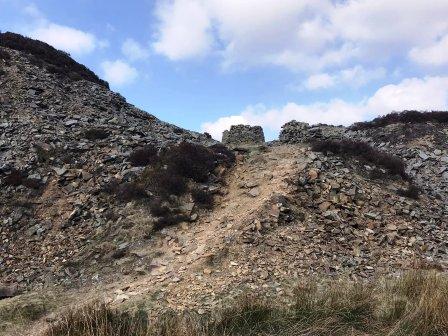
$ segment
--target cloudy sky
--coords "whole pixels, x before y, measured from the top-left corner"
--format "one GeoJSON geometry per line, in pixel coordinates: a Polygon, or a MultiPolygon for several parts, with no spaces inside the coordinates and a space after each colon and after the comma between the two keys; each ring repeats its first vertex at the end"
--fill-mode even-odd
{"type": "Polygon", "coordinates": [[[162,119],[190,129],[209,132],[219,140],[222,131],[232,124],[242,123],[262,125],[269,138],[275,137],[283,124],[292,119],[314,123],[349,124],[393,111],[407,109],[433,110],[448,109],[448,0],[159,0],[143,0],[123,1],[61,0],[0,0],[0,30],[18,32],[43,41],[68,52],[78,61],[85,64],[110,83],[113,90],[120,92],[130,102],[162,119]]]}

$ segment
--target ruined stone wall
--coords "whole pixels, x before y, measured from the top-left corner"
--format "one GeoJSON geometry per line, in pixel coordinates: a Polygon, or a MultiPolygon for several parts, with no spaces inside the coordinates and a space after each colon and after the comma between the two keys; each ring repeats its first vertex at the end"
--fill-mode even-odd
{"type": "Polygon", "coordinates": [[[298,143],[309,142],[313,140],[318,140],[339,139],[343,138],[346,132],[346,128],[342,126],[322,125],[317,125],[311,126],[307,123],[301,122],[293,121],[286,123],[282,128],[279,138],[280,142],[285,143],[298,143]]]}
{"type": "Polygon", "coordinates": [[[233,125],[230,129],[223,132],[222,142],[229,146],[241,146],[239,145],[247,146],[262,145],[265,141],[264,134],[263,130],[261,126],[237,125],[233,125]]]}

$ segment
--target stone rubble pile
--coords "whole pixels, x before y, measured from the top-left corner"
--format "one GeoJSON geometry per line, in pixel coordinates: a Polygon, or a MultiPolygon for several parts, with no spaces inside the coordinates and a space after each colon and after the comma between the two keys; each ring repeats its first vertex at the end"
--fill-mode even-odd
{"type": "Polygon", "coordinates": [[[339,139],[342,137],[346,130],[343,126],[319,125],[310,126],[308,123],[300,122],[294,120],[289,122],[282,126],[281,132],[279,136],[279,141],[282,143],[287,143],[291,144],[298,143],[309,142],[313,140],[322,140],[339,139]]]}
{"type": "MultiPolygon", "coordinates": [[[[367,277],[379,274],[393,273],[400,269],[412,267],[411,262],[421,262],[442,269],[448,269],[448,213],[443,205],[443,201],[423,196],[417,201],[398,196],[396,190],[405,184],[400,180],[372,181],[369,174],[373,167],[365,166],[360,168],[357,163],[306,151],[307,160],[299,162],[297,180],[293,181],[295,191],[290,195],[274,195],[259,212],[252,223],[243,229],[242,241],[253,245],[268,244],[280,250],[301,255],[300,259],[292,260],[285,257],[285,267],[289,268],[292,263],[296,270],[305,270],[309,267],[310,274],[338,274],[342,273],[356,277],[367,277]],[[294,240],[294,244],[274,242],[280,232],[294,240]]],[[[283,263],[279,257],[278,262],[283,263]]]]}
{"type": "Polygon", "coordinates": [[[232,125],[230,129],[223,132],[222,141],[226,146],[233,147],[258,146],[263,145],[265,141],[264,134],[262,127],[258,126],[240,125],[232,125]]]}

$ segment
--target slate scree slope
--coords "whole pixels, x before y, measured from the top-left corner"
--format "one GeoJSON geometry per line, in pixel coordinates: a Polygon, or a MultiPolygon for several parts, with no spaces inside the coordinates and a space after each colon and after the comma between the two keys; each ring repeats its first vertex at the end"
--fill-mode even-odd
{"type": "Polygon", "coordinates": [[[195,200],[184,200],[180,207],[189,214],[184,222],[153,231],[153,218],[144,202],[118,200],[114,194],[104,192],[113,181],[128,182],[140,174],[146,168],[130,165],[129,156],[136,149],[148,145],[161,149],[184,142],[210,146],[217,144],[208,135],[189,131],[164,122],[126,102],[122,96],[109,90],[108,85],[89,70],[73,61],[69,56],[43,43],[9,33],[0,34],[0,283],[6,288],[24,291],[55,286],[76,287],[127,280],[126,289],[135,294],[156,292],[160,304],[177,307],[196,305],[212,308],[223,295],[238,293],[246,289],[271,291],[275,295],[283,292],[283,283],[309,275],[346,276],[366,278],[393,273],[418,266],[446,270],[448,257],[448,123],[433,121],[414,123],[397,122],[376,127],[340,127],[290,122],[284,126],[278,141],[264,145],[261,129],[254,128],[256,134],[250,135],[251,127],[235,127],[243,132],[244,140],[232,133],[226,133],[226,144],[236,152],[236,164],[201,187],[214,194],[215,208],[200,209],[195,200]],[[387,168],[359,157],[311,150],[315,141],[344,140],[363,142],[378,150],[400,158],[405,163],[406,177],[388,173],[387,168]],[[412,184],[419,199],[410,198],[403,194],[412,184]],[[253,149],[248,143],[251,138],[258,140],[253,149]]]}

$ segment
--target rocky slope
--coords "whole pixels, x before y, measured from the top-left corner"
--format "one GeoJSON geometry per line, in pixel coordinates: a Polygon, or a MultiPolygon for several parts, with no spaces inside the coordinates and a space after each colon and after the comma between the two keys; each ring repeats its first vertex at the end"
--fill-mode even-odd
{"type": "Polygon", "coordinates": [[[274,146],[240,159],[223,191],[225,195],[213,211],[200,217],[196,223],[166,229],[149,240],[149,245],[139,250],[145,274],[136,281],[117,283],[108,290],[108,297],[115,302],[126,300],[137,301],[150,297],[156,298],[151,307],[182,309],[192,309],[200,312],[220,305],[227,297],[253,291],[271,296],[288,297],[293,284],[310,277],[349,277],[353,279],[369,279],[384,275],[397,274],[404,270],[419,268],[447,269],[447,218],[441,202],[424,195],[417,201],[398,196],[396,190],[407,183],[399,179],[371,181],[367,168],[354,161],[312,152],[307,144],[274,146]]]}
{"type": "Polygon", "coordinates": [[[411,177],[429,196],[443,201],[444,206],[448,206],[448,152],[446,148],[448,141],[448,124],[439,122],[407,123],[394,123],[379,127],[360,129],[353,127],[318,125],[313,126],[303,123],[293,121],[283,126],[280,138],[281,143],[304,143],[316,140],[329,139],[351,139],[366,142],[374,147],[399,157],[405,161],[407,166],[406,171],[411,177]]]}
{"type": "Polygon", "coordinates": [[[0,193],[0,282],[14,283],[24,288],[64,282],[71,283],[70,279],[83,277],[76,265],[80,254],[94,266],[97,261],[94,250],[109,249],[111,254],[124,241],[115,242],[111,236],[100,241],[93,237],[118,230],[127,221],[121,213],[127,209],[110,209],[109,200],[99,195],[99,190],[113,179],[125,180],[142,169],[131,167],[128,160],[129,154],[133,149],[149,144],[161,147],[183,141],[207,144],[215,143],[204,135],[188,131],[161,121],[127,103],[124,98],[108,89],[106,85],[86,80],[78,80],[52,73],[44,66],[33,61],[32,55],[26,52],[0,47],[1,54],[0,97],[0,175],[2,182],[0,193]],[[108,247],[101,246],[101,242],[108,243],[108,247]]]}
{"type": "Polygon", "coordinates": [[[182,223],[154,231],[154,218],[142,203],[121,201],[105,191],[113,180],[132,181],[145,167],[132,167],[129,161],[130,152],[144,145],[152,144],[159,148],[183,141],[206,145],[215,144],[207,136],[187,131],[166,123],[132,106],[102,83],[51,72],[47,65],[35,64],[26,52],[0,47],[1,64],[0,87],[0,175],[2,186],[0,192],[0,283],[16,285],[23,290],[64,286],[89,291],[95,284],[114,303],[149,301],[152,308],[194,309],[200,313],[221,303],[226,297],[238,295],[248,290],[271,295],[288,294],[291,284],[309,276],[367,279],[418,267],[448,270],[447,124],[423,123],[410,125],[398,124],[362,130],[328,126],[311,126],[293,121],[285,126],[278,142],[263,146],[260,128],[250,135],[251,127],[234,127],[246,135],[237,142],[237,163],[227,172],[222,172],[204,187],[214,192],[215,204],[214,209],[201,209],[189,199],[182,206],[188,217],[182,223]],[[409,183],[399,176],[386,175],[373,180],[371,172],[380,169],[354,157],[341,157],[312,151],[309,143],[315,139],[359,139],[404,159],[409,176],[423,191],[418,199],[405,198],[397,193],[409,183]],[[251,141],[257,142],[253,148],[247,145],[251,141]]]}

